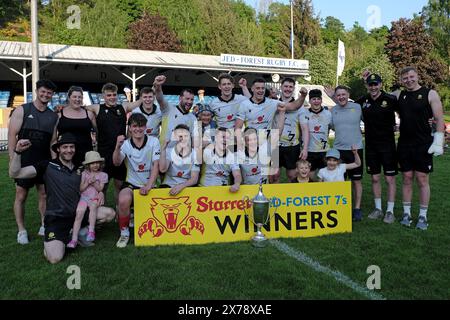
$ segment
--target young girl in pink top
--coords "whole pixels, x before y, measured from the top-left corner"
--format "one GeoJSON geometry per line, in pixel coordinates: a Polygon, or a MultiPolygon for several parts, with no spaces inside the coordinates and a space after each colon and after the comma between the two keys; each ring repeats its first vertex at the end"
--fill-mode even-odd
{"type": "Polygon", "coordinates": [[[77,207],[75,220],[73,228],[72,239],[68,244],[67,247],[71,248],[75,248],[77,244],[78,235],[86,209],[89,207],[89,227],[86,241],[95,241],[95,225],[98,207],[100,206],[99,199],[99,193],[103,190],[104,186],[108,181],[108,175],[100,170],[104,162],[104,157],[103,159],[97,151],[90,151],[86,153],[84,162],[85,170],[82,172],[80,188],[81,193],[81,197],[77,207]]]}

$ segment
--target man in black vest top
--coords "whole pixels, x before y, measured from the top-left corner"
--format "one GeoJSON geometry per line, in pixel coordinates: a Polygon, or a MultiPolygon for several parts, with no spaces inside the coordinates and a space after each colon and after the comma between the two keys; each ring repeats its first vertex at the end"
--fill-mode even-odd
{"type": "Polygon", "coordinates": [[[438,156],[443,154],[444,134],[444,130],[445,126],[443,116],[443,107],[438,93],[434,90],[424,87],[419,84],[419,78],[417,70],[413,67],[405,67],[400,74],[400,79],[403,85],[406,90],[400,92],[399,90],[394,93],[398,99],[398,111],[400,118],[400,135],[397,147],[400,171],[403,173],[403,182],[402,186],[403,196],[403,206],[404,212],[401,224],[408,227],[411,225],[411,205],[414,176],[418,184],[420,205],[419,214],[416,228],[426,230],[428,226],[427,219],[427,212],[430,196],[429,175],[433,170],[433,162],[432,155],[438,156]],[[433,119],[436,123],[436,131],[433,136],[429,119],[433,119]]]}
{"type": "Polygon", "coordinates": [[[126,170],[123,164],[118,167],[114,166],[112,159],[112,155],[115,149],[117,137],[121,135],[126,135],[127,113],[143,104],[141,99],[134,102],[126,102],[122,105],[117,103],[117,96],[118,88],[115,84],[107,83],[102,87],[102,92],[105,102],[104,104],[93,104],[85,108],[95,113],[98,131],[97,140],[98,151],[105,160],[104,172],[108,173],[108,177],[114,179],[115,192],[114,194],[116,202],[118,193],[123,182],[126,176],[126,170]]]}
{"type": "MultiPolygon", "coordinates": [[[[23,167],[36,164],[41,161],[51,159],[50,147],[56,135],[57,114],[50,110],[47,105],[56,89],[56,85],[52,81],[46,80],[39,80],[36,84],[36,99],[32,102],[19,106],[12,112],[8,129],[8,146],[10,162],[14,154],[14,149],[19,139],[28,139],[31,143],[31,147],[24,152],[21,158],[21,166],[23,167]]],[[[29,241],[24,222],[24,214],[25,202],[27,198],[29,189],[35,185],[38,193],[39,210],[41,217],[41,226],[38,233],[40,236],[44,236],[44,215],[46,208],[46,197],[45,190],[42,179],[38,177],[29,179],[15,179],[16,185],[16,192],[14,206],[14,212],[18,228],[17,243],[26,245],[29,241]]]]}

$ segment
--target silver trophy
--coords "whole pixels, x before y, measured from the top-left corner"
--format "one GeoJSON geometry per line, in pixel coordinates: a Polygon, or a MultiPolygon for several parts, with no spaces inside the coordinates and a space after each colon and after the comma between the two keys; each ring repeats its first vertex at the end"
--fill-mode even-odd
{"type": "Polygon", "coordinates": [[[261,229],[270,219],[269,209],[270,205],[270,200],[263,194],[262,185],[262,180],[259,185],[259,190],[257,194],[254,198],[250,199],[248,196],[244,196],[243,201],[250,201],[252,204],[253,215],[251,215],[246,211],[244,206],[244,212],[247,217],[257,228],[256,235],[252,239],[252,244],[256,247],[261,248],[267,246],[267,239],[261,231],[261,229]]]}

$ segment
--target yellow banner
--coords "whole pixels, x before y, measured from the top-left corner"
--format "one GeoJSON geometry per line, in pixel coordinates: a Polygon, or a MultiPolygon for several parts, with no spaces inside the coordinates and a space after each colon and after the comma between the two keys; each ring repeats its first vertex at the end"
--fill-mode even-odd
{"type": "MultiPolygon", "coordinates": [[[[147,246],[169,244],[201,244],[217,242],[228,242],[250,240],[255,234],[256,228],[247,217],[245,212],[252,217],[252,203],[243,199],[246,195],[251,199],[257,194],[259,186],[255,185],[242,185],[238,193],[229,193],[229,187],[196,187],[184,189],[182,193],[174,197],[169,195],[169,189],[154,189],[146,196],[139,195],[139,190],[134,190],[135,228],[135,246],[147,246]]],[[[351,182],[347,182],[301,183],[263,185],[263,194],[271,200],[270,211],[271,219],[261,230],[267,238],[290,237],[312,237],[352,231],[351,198],[351,182]]]]}

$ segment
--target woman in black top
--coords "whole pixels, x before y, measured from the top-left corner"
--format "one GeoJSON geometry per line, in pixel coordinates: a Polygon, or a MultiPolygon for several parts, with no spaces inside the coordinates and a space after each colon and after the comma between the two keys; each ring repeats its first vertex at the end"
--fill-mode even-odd
{"type": "Polygon", "coordinates": [[[59,112],[59,121],[57,127],[57,132],[58,136],[67,132],[69,132],[76,136],[77,140],[77,146],[75,155],[73,161],[76,166],[80,166],[84,158],[86,152],[93,150],[93,142],[91,134],[96,132],[96,121],[94,113],[85,109],[82,105],[83,103],[83,91],[81,87],[72,86],[68,92],[68,104],[59,112]]]}

